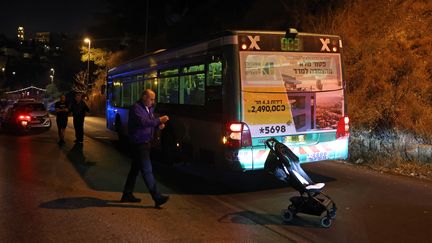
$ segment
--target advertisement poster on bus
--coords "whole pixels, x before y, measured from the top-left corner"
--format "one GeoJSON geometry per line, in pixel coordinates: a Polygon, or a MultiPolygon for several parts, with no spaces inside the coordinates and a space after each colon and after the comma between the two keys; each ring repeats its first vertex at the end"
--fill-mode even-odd
{"type": "Polygon", "coordinates": [[[292,134],[311,131],[335,129],[340,118],[343,114],[343,97],[340,55],[336,53],[304,53],[282,52],[252,52],[246,51],[240,53],[242,87],[243,119],[250,126],[252,137],[259,137],[292,134]]]}

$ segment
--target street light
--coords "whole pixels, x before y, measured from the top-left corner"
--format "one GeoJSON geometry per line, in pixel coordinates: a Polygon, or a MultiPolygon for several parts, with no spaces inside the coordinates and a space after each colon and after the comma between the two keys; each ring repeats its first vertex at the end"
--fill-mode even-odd
{"type": "Polygon", "coordinates": [[[55,73],[55,69],[53,68],[50,69],[51,73],[50,75],[51,81],[52,84],[54,79],[55,73]]]}
{"type": "Polygon", "coordinates": [[[88,43],[88,55],[87,70],[87,84],[90,84],[90,63],[89,65],[90,61],[90,56],[91,40],[89,38],[85,38],[84,41],[86,43],[88,43]]]}

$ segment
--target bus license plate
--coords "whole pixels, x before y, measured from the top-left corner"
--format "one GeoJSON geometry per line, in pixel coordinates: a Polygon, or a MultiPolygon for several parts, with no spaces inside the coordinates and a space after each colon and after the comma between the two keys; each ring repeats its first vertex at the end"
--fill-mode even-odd
{"type": "Polygon", "coordinates": [[[328,159],[328,155],[327,152],[318,152],[316,153],[308,154],[307,159],[309,161],[315,161],[326,160],[328,159]]]}

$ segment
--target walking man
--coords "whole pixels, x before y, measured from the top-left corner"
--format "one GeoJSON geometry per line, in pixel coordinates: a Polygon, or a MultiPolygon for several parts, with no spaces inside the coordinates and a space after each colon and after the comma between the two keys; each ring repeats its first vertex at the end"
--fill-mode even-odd
{"type": "Polygon", "coordinates": [[[86,112],[89,112],[89,109],[85,102],[82,99],[82,95],[81,93],[77,93],[76,95],[75,93],[75,98],[71,105],[70,110],[72,112],[73,118],[73,123],[75,131],[75,136],[76,140],[73,142],[78,143],[83,143],[84,127],[83,129],[84,124],[84,120],[85,118],[86,112]]]}
{"type": "Polygon", "coordinates": [[[153,114],[153,106],[155,103],[155,94],[152,90],[148,89],[141,94],[141,98],[132,106],[129,112],[128,131],[129,138],[132,145],[133,160],[131,166],[124,188],[121,202],[139,202],[142,200],[134,197],[133,192],[138,174],[140,171],[151,196],[155,203],[155,207],[158,208],[168,201],[169,197],[161,194],[157,188],[155,179],[153,175],[150,157],[151,143],[155,129],[162,129],[165,127],[165,123],[169,120],[168,116],[155,117],[153,114]]]}
{"type": "Polygon", "coordinates": [[[68,114],[69,110],[66,101],[66,96],[62,94],[59,101],[55,103],[56,119],[56,124],[57,122],[59,140],[58,143],[60,146],[64,144],[65,143],[64,139],[65,131],[67,125],[68,119],[68,114]]]}

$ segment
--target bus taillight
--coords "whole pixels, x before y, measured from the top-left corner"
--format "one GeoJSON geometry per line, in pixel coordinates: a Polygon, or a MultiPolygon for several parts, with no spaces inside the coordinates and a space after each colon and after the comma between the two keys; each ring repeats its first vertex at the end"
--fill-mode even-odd
{"type": "Polygon", "coordinates": [[[350,117],[346,116],[341,118],[340,119],[337,126],[336,137],[337,138],[348,136],[349,136],[349,118],[350,117]]]}
{"type": "Polygon", "coordinates": [[[227,127],[226,136],[223,137],[222,142],[229,147],[236,148],[252,146],[252,140],[249,128],[246,123],[238,122],[232,122],[227,124],[227,127]]]}

